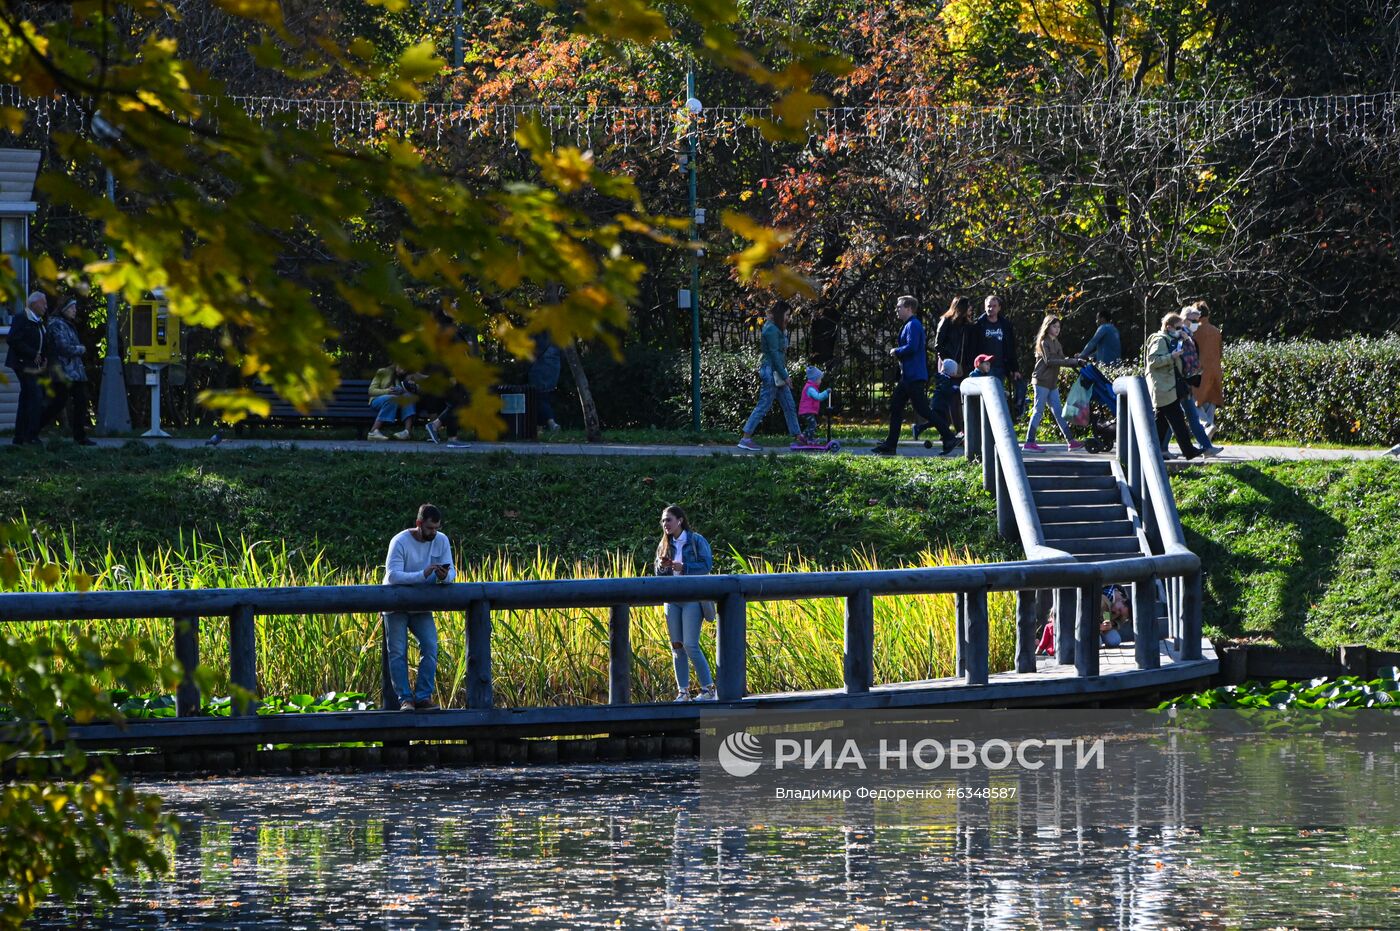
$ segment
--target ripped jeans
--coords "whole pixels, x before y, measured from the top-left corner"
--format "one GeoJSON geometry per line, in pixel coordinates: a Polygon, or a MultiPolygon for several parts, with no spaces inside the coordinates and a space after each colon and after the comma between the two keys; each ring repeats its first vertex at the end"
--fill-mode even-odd
{"type": "Polygon", "coordinates": [[[714,684],[711,669],[699,642],[702,625],[702,609],[699,602],[667,603],[665,609],[668,633],[671,641],[677,687],[679,691],[687,691],[690,686],[690,663],[694,664],[701,689],[710,689],[714,684]]]}

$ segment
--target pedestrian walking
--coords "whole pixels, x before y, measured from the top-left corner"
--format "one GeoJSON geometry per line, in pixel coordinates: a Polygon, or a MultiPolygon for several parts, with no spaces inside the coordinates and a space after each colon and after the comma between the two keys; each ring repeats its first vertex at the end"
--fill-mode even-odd
{"type": "Polygon", "coordinates": [[[19,392],[13,441],[15,445],[39,442],[44,404],[44,395],[40,377],[47,365],[45,354],[46,333],[43,318],[48,306],[47,297],[41,290],[29,294],[24,311],[15,317],[10,328],[5,365],[15,372],[19,385],[19,392]]]}
{"type": "MultiPolygon", "coordinates": [[[[711,669],[699,642],[703,621],[715,619],[715,607],[712,601],[665,603],[664,610],[671,644],[677,691],[675,702],[690,701],[690,664],[694,665],[700,691],[697,700],[712,701],[716,699],[716,690],[711,669]]],[[[656,550],[655,571],[658,576],[709,575],[714,567],[711,547],[705,538],[691,529],[684,511],[675,504],[666,507],[661,514],[662,535],[656,550]]]]}
{"type": "Polygon", "coordinates": [[[50,424],[66,406],[73,438],[77,444],[88,446],[97,445],[86,434],[89,412],[87,388],[88,378],[83,359],[86,352],[75,327],[78,306],[77,301],[71,298],[63,304],[58,313],[51,316],[46,327],[46,340],[50,379],[50,399],[41,416],[41,424],[50,424]]]}
{"type": "Polygon", "coordinates": [[[738,447],[747,450],[759,450],[763,449],[753,439],[753,435],[771,408],[776,398],[782,410],[788,431],[794,443],[801,440],[801,432],[792,392],[792,381],[788,375],[785,355],[788,343],[786,331],[788,305],[782,301],[777,301],[769,307],[761,333],[761,360],[758,372],[760,391],[758,402],[744,425],[738,447]]]}
{"type": "Polygon", "coordinates": [[[991,374],[1004,382],[1008,389],[1007,396],[1011,403],[1013,417],[1018,419],[1025,407],[1024,388],[1018,363],[1018,347],[1014,325],[1003,313],[1000,297],[994,294],[984,300],[984,314],[974,322],[973,341],[977,353],[991,356],[991,374]]]}
{"type": "MultiPolygon", "coordinates": [[[[974,335],[974,323],[971,299],[960,295],[953,298],[947,311],[940,317],[935,334],[936,371],[946,373],[945,362],[952,361],[956,369],[948,376],[952,379],[954,388],[960,387],[962,380],[970,374],[978,351],[974,335]]],[[[949,411],[950,420],[957,431],[963,429],[961,406],[955,403],[949,411]]],[[[953,396],[956,400],[956,391],[953,396]]]]}
{"type": "Polygon", "coordinates": [[[1023,449],[1028,452],[1044,452],[1045,448],[1036,443],[1038,426],[1047,407],[1065,439],[1070,451],[1081,449],[1083,444],[1074,440],[1061,413],[1061,403],[1058,388],[1059,368],[1080,366],[1082,359],[1065,357],[1059,339],[1061,320],[1057,315],[1046,314],[1036,337],[1034,379],[1034,408],[1029,423],[1023,449]]]}
{"type": "Polygon", "coordinates": [[[889,427],[886,438],[871,449],[872,453],[880,455],[896,455],[905,410],[911,403],[920,418],[915,427],[915,438],[927,427],[936,427],[944,440],[945,452],[956,438],[946,411],[938,411],[930,406],[928,396],[928,373],[926,335],[918,314],[917,300],[909,294],[896,299],[896,314],[902,325],[898,343],[888,351],[898,361],[900,368],[899,380],[891,397],[889,427]]]}
{"type": "Polygon", "coordinates": [[[1202,451],[1194,446],[1179,399],[1181,394],[1190,389],[1185,381],[1180,362],[1183,350],[1179,344],[1173,349],[1174,340],[1178,340],[1183,327],[1182,317],[1174,312],[1163,317],[1161,329],[1149,338],[1146,348],[1146,377],[1150,398],[1156,413],[1156,425],[1160,434],[1168,424],[1174,433],[1185,458],[1189,460],[1202,456],[1202,451]]]}
{"type": "Polygon", "coordinates": [[[1096,314],[1097,328],[1094,334],[1081,351],[1080,356],[1101,365],[1115,364],[1121,360],[1121,335],[1109,311],[1101,308],[1096,314]]]}
{"type": "Polygon", "coordinates": [[[1192,389],[1193,397],[1201,416],[1208,437],[1213,439],[1217,425],[1217,409],[1223,402],[1223,332],[1209,321],[1209,307],[1203,299],[1192,304],[1193,314],[1188,314],[1189,327],[1200,357],[1201,383],[1192,389]]]}
{"type": "MultiPolygon", "coordinates": [[[[438,657],[438,639],[434,616],[431,611],[403,612],[383,613],[387,661],[390,683],[400,711],[429,710],[437,707],[432,701],[438,657]],[[417,643],[420,655],[415,683],[410,687],[407,657],[408,635],[411,631],[417,643]]],[[[387,552],[383,585],[427,585],[452,583],[456,576],[450,541],[441,530],[442,514],[436,506],[424,503],[419,509],[414,527],[400,532],[392,538],[387,552]]]]}
{"type": "Polygon", "coordinates": [[[562,365],[562,353],[559,347],[553,343],[548,333],[542,331],[534,334],[535,354],[527,373],[527,383],[536,391],[536,422],[539,427],[551,431],[556,431],[560,429],[551,403],[560,378],[562,365]]]}
{"type": "MultiPolygon", "coordinates": [[[[1200,315],[1192,305],[1182,310],[1184,323],[1179,340],[1174,341],[1173,349],[1178,345],[1182,350],[1180,361],[1187,389],[1180,392],[1179,400],[1185,421],[1195,440],[1206,456],[1216,456],[1224,450],[1214,445],[1203,424],[1193,396],[1194,389],[1201,384],[1203,378],[1197,345],[1192,338],[1191,325],[1191,314],[1200,315]]],[[[1167,447],[1167,436],[1164,428],[1159,433],[1159,439],[1164,452],[1167,447]]]]}

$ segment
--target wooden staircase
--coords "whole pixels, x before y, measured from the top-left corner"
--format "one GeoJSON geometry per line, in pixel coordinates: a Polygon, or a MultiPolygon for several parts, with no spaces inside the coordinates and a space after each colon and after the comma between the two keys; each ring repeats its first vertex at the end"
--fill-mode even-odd
{"type": "Polygon", "coordinates": [[[1046,544],[1069,553],[1082,561],[1126,558],[1143,554],[1142,539],[1126,504],[1124,491],[1109,459],[1083,455],[1025,454],[1023,459],[1046,544]]]}

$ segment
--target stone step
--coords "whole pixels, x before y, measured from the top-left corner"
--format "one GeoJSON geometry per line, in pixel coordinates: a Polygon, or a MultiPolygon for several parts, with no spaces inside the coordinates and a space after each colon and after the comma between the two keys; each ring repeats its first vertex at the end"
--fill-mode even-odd
{"type": "Polygon", "coordinates": [[[1108,520],[1079,523],[1064,523],[1054,524],[1044,527],[1049,545],[1062,549],[1066,547],[1055,541],[1067,541],[1079,539],[1099,537],[1136,537],[1131,521],[1126,518],[1120,521],[1108,520]]]}
{"type": "Polygon", "coordinates": [[[1073,524],[1096,521],[1120,521],[1127,520],[1127,509],[1120,503],[1117,504],[1098,504],[1066,506],[1037,507],[1040,521],[1047,534],[1051,532],[1047,527],[1057,524],[1073,524]]]}
{"type": "Polygon", "coordinates": [[[1037,508],[1048,507],[1122,503],[1122,498],[1118,486],[1114,485],[1098,489],[1054,489],[1035,491],[1033,496],[1037,508]]]}
{"type": "Polygon", "coordinates": [[[1038,492],[1044,490],[1069,490],[1074,489],[1097,490],[1108,488],[1118,489],[1117,479],[1109,473],[1081,475],[1072,474],[1060,475],[1036,475],[1028,477],[1031,490],[1038,492]]]}
{"type": "Polygon", "coordinates": [[[1080,456],[1057,458],[1046,458],[1039,454],[1024,454],[1023,459],[1028,476],[1068,475],[1112,475],[1111,460],[1080,456]]]}

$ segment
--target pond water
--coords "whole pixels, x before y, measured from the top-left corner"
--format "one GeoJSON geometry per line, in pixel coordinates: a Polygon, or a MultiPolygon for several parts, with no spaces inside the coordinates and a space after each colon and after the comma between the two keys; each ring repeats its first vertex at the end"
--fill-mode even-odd
{"type": "Polygon", "coordinates": [[[169,878],[127,883],[120,906],[49,901],[33,920],[36,928],[480,928],[491,927],[826,928],[1132,928],[1221,927],[1400,928],[1400,830],[1160,826],[1095,827],[1076,823],[1072,808],[1034,826],[971,817],[922,826],[882,825],[857,812],[819,824],[726,823],[724,813],[703,810],[694,761],[607,766],[443,770],[348,775],[148,782],[186,826],[170,851],[174,868],[169,878]]]}

